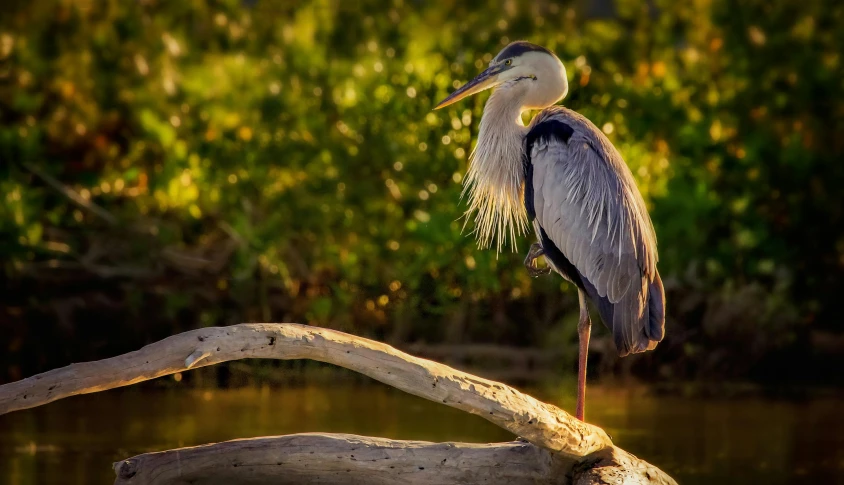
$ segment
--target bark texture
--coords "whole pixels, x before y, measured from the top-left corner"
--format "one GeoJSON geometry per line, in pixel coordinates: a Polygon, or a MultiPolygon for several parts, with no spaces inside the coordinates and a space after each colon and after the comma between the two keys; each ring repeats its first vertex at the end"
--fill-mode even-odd
{"type": "Polygon", "coordinates": [[[248,439],[140,455],[114,464],[117,485],[179,485],[187,483],[199,485],[248,484],[253,485],[276,484],[388,484],[423,485],[469,483],[482,483],[490,485],[536,484],[549,485],[570,483],[566,474],[576,462],[525,442],[516,442],[489,444],[435,443],[416,441],[400,441],[343,434],[308,434],[248,439]]]}

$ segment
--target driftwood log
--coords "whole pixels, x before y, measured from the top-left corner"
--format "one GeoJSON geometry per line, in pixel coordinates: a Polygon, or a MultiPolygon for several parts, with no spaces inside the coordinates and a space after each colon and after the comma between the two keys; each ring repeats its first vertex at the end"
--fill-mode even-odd
{"type": "Polygon", "coordinates": [[[311,359],[348,368],[415,395],[481,416],[531,443],[520,442],[486,445],[420,443],[338,435],[304,435],[236,441],[142,455],[115,464],[117,483],[134,484],[173,483],[387,483],[400,480],[416,483],[460,483],[481,481],[523,483],[676,483],[659,469],[613,446],[604,430],[580,421],[559,408],[537,400],[510,387],[407,354],[385,344],[323,328],[293,324],[245,324],[228,327],[205,328],[179,334],[111,359],[72,365],[0,386],[0,414],[42,405],[69,396],[106,390],[194,368],[245,358],[311,359]],[[444,459],[442,474],[407,473],[407,466],[436,468],[435,461],[444,459]],[[478,460],[474,470],[467,462],[461,473],[447,464],[450,455],[453,462],[463,455],[478,460]],[[340,451],[371,457],[366,465],[337,467],[350,462],[340,451]],[[291,457],[301,457],[305,448],[311,460],[305,469],[294,465],[291,457]],[[392,456],[406,468],[375,456],[392,456]],[[510,468],[492,481],[501,467],[510,468]]]}
{"type": "Polygon", "coordinates": [[[114,464],[118,484],[155,483],[164,485],[190,483],[216,484],[255,483],[298,484],[316,482],[323,484],[365,483],[370,484],[395,484],[476,483],[510,485],[518,483],[557,484],[574,467],[574,461],[524,442],[490,444],[434,443],[415,441],[401,441],[344,434],[308,434],[246,439],[142,455],[114,464]]]}

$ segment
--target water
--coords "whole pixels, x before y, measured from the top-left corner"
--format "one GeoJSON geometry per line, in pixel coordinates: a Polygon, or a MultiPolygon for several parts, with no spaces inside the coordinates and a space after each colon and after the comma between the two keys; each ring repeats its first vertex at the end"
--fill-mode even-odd
{"type": "MultiPolygon", "coordinates": [[[[325,385],[289,388],[252,388],[221,390],[127,388],[61,400],[38,408],[0,416],[0,483],[12,485],[105,484],[113,482],[112,462],[144,452],[239,438],[312,431],[353,433],[403,439],[480,442],[508,441],[513,436],[480,418],[376,384],[325,385]]],[[[661,467],[683,484],[743,484],[844,483],[844,422],[841,399],[820,396],[798,402],[749,398],[734,400],[655,396],[640,389],[619,389],[592,385],[589,395],[589,420],[605,428],[619,446],[661,467]]],[[[536,397],[573,409],[573,401],[535,392],[536,397]]]]}

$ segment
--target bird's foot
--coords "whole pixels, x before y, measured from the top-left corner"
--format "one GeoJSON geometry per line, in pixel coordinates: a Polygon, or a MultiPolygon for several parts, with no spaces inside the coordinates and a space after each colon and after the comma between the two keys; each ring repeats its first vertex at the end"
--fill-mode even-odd
{"type": "Polygon", "coordinates": [[[550,267],[540,268],[537,264],[537,259],[542,256],[544,256],[544,250],[540,243],[533,243],[524,261],[524,264],[530,276],[535,278],[550,273],[551,269],[550,267]]]}

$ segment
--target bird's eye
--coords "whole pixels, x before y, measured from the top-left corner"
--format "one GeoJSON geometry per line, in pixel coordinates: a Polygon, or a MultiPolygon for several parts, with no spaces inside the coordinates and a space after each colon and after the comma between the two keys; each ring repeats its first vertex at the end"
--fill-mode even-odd
{"type": "Polygon", "coordinates": [[[505,65],[509,65],[508,66],[512,64],[512,60],[511,59],[507,59],[505,62],[505,65]]]}

